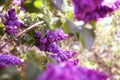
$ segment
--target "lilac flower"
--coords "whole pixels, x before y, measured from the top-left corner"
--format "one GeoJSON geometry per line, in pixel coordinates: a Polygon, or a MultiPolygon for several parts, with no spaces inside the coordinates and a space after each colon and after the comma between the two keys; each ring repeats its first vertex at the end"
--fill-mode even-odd
{"type": "Polygon", "coordinates": [[[56,42],[62,40],[63,40],[63,39],[68,37],[68,35],[64,33],[62,29],[60,29],[53,31],[47,30],[45,36],[43,37],[40,36],[42,35],[41,32],[39,32],[35,33],[35,38],[37,38],[37,40],[35,44],[40,50],[45,51],[51,52],[54,53],[59,52],[61,50],[58,45],[57,45],[53,42],[56,42]]]}
{"type": "Polygon", "coordinates": [[[65,50],[64,52],[63,50],[63,55],[67,58],[71,58],[76,55],[76,52],[72,50],[65,50]]]}
{"type": "Polygon", "coordinates": [[[36,43],[36,46],[42,51],[49,51],[47,52],[57,53],[61,51],[61,48],[57,45],[53,43],[36,43]]]}
{"type": "Polygon", "coordinates": [[[61,48],[57,45],[53,43],[51,43],[47,45],[47,51],[50,52],[55,53],[59,53],[61,50],[61,48]]]}
{"type": "Polygon", "coordinates": [[[77,20],[80,20],[84,18],[86,14],[87,13],[95,10],[96,8],[96,4],[91,0],[71,0],[72,3],[74,7],[74,15],[77,20]]]}
{"type": "Polygon", "coordinates": [[[13,20],[17,20],[17,18],[16,13],[14,8],[12,8],[8,10],[7,15],[6,13],[7,19],[5,16],[6,19],[13,20]]]}
{"type": "Polygon", "coordinates": [[[54,31],[47,30],[46,33],[46,38],[47,38],[49,42],[55,42],[60,41],[68,37],[68,35],[64,33],[62,29],[58,29],[54,31]]]}
{"type": "Polygon", "coordinates": [[[51,57],[57,61],[58,63],[69,60],[71,58],[76,55],[76,52],[75,51],[67,50],[66,51],[60,50],[62,51],[52,54],[50,54],[49,57],[51,57]]]}
{"type": "Polygon", "coordinates": [[[45,36],[45,38],[40,38],[39,42],[40,40],[40,43],[45,44],[49,43],[48,42],[48,40],[45,36]]]}
{"type": "Polygon", "coordinates": [[[80,9],[78,10],[82,10],[84,12],[89,12],[94,10],[96,5],[95,4],[92,0],[72,0],[73,5],[77,7],[78,8],[80,9]],[[77,5],[76,6],[76,4],[77,4],[77,5]]]}
{"type": "Polygon", "coordinates": [[[74,51],[66,50],[65,51],[60,48],[56,43],[55,45],[55,42],[63,40],[63,39],[68,37],[68,35],[64,33],[62,29],[58,29],[54,31],[47,30],[44,37],[41,37],[42,33],[41,35],[41,32],[39,32],[35,33],[35,38],[37,39],[35,44],[41,51],[45,51],[53,53],[48,56],[53,58],[58,62],[66,61],[71,58],[76,54],[74,51]]]}
{"type": "Polygon", "coordinates": [[[6,27],[6,32],[9,34],[14,34],[18,33],[17,27],[16,26],[8,25],[6,27]]]}
{"type": "Polygon", "coordinates": [[[74,65],[77,65],[79,61],[80,60],[76,59],[74,60],[70,60],[66,61],[74,65]]]}
{"type": "Polygon", "coordinates": [[[97,6],[96,10],[92,12],[88,13],[87,12],[83,20],[87,23],[88,22],[91,20],[97,21],[99,18],[103,18],[109,13],[113,12],[114,10],[113,9],[106,6],[102,6],[101,5],[97,6]]]}
{"type": "Polygon", "coordinates": [[[47,51],[47,45],[45,44],[37,44],[36,46],[42,51],[47,51]]]}
{"type": "Polygon", "coordinates": [[[43,34],[39,31],[35,33],[34,36],[35,38],[40,39],[42,35],[43,34]]]}
{"type": "Polygon", "coordinates": [[[108,13],[110,13],[114,11],[113,9],[106,6],[98,6],[96,10],[95,10],[101,18],[105,17],[108,13]]]}
{"type": "Polygon", "coordinates": [[[2,23],[4,24],[6,29],[6,33],[9,34],[9,35],[18,33],[18,28],[20,28],[21,27],[23,23],[19,21],[16,15],[15,9],[14,8],[10,8],[12,9],[9,9],[7,13],[5,14],[5,18],[6,20],[2,23]]]}
{"type": "Polygon", "coordinates": [[[4,68],[5,67],[15,65],[20,65],[21,63],[20,59],[17,57],[11,54],[0,54],[0,67],[4,68]]]}
{"type": "Polygon", "coordinates": [[[120,0],[71,0],[72,4],[74,8],[74,13],[73,11],[75,19],[78,20],[82,20],[86,23],[87,23],[91,20],[97,21],[99,18],[103,18],[108,14],[112,12],[120,6],[120,0]]]}
{"type": "Polygon", "coordinates": [[[55,66],[53,65],[52,67],[52,65],[45,70],[42,74],[43,75],[40,74],[37,78],[36,80],[107,80],[108,77],[105,73],[97,71],[97,70],[90,69],[83,67],[72,64],[68,62],[63,62],[65,63],[61,63],[55,66]]]}
{"type": "Polygon", "coordinates": [[[93,2],[97,5],[101,4],[104,0],[93,0],[93,2]]]}
{"type": "Polygon", "coordinates": [[[91,20],[97,21],[100,17],[100,16],[97,12],[93,11],[95,12],[87,13],[86,15],[84,19],[83,19],[86,23],[90,21],[91,20]]]}

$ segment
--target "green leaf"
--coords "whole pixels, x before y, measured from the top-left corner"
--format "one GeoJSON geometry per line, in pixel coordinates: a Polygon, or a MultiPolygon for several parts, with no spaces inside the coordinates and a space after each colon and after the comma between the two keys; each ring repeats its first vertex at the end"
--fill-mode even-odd
{"type": "Polygon", "coordinates": [[[35,0],[34,3],[33,3],[36,8],[40,8],[42,5],[42,0],[35,0]]]}
{"type": "Polygon", "coordinates": [[[0,69],[0,80],[21,80],[19,75],[18,72],[17,68],[14,66],[9,66],[11,67],[3,68],[2,71],[0,69]]]}
{"type": "Polygon", "coordinates": [[[41,71],[40,70],[38,66],[34,64],[34,62],[29,61],[27,64],[25,72],[25,76],[26,80],[36,80],[36,78],[40,72],[43,72],[41,71]]]}
{"type": "Polygon", "coordinates": [[[77,39],[79,39],[83,45],[84,46],[88,49],[90,49],[93,45],[95,39],[95,35],[93,29],[90,29],[84,28],[82,24],[78,24],[77,22],[77,24],[73,24],[73,22],[69,20],[67,21],[63,24],[63,30],[68,33],[69,30],[69,33],[76,33],[77,37],[77,39]]]}
{"type": "Polygon", "coordinates": [[[33,35],[26,34],[24,37],[24,42],[27,43],[27,44],[32,46],[34,44],[35,40],[33,36],[33,35]]]}
{"type": "Polygon", "coordinates": [[[94,43],[95,37],[94,31],[92,29],[82,28],[79,33],[80,33],[80,37],[81,35],[80,39],[83,43],[87,49],[91,49],[94,43]]]}
{"type": "Polygon", "coordinates": [[[4,35],[4,31],[3,26],[2,28],[0,24],[0,36],[4,35]]]}
{"type": "Polygon", "coordinates": [[[29,52],[28,50],[27,57],[28,61],[31,61],[35,63],[35,64],[44,65],[46,64],[48,60],[46,56],[39,56],[34,52],[36,51],[31,50],[29,52]]]}
{"type": "Polygon", "coordinates": [[[44,8],[51,11],[53,7],[52,2],[51,4],[51,0],[42,0],[43,2],[44,8]]]}
{"type": "Polygon", "coordinates": [[[56,28],[56,27],[60,27],[62,24],[61,20],[57,17],[52,17],[50,23],[50,29],[52,29],[52,30],[56,28]]]}
{"type": "Polygon", "coordinates": [[[96,28],[96,22],[92,20],[88,23],[93,27],[94,31],[96,28]]]}
{"type": "Polygon", "coordinates": [[[13,76],[12,79],[13,80],[21,80],[20,77],[20,76],[21,75],[17,74],[13,76]]]}
{"type": "Polygon", "coordinates": [[[69,19],[73,19],[73,14],[72,10],[69,10],[67,13],[68,20],[69,19]]]}
{"type": "Polygon", "coordinates": [[[31,50],[27,52],[27,61],[28,61],[25,72],[26,76],[25,74],[26,80],[35,80],[38,75],[39,73],[40,75],[41,71],[42,73],[45,68],[48,60],[46,56],[39,56],[34,52],[36,51],[31,50]]]}
{"type": "Polygon", "coordinates": [[[43,11],[41,10],[40,9],[35,7],[33,3],[23,3],[22,6],[25,10],[31,13],[38,13],[43,11]]]}
{"type": "Polygon", "coordinates": [[[5,4],[6,0],[0,0],[0,6],[5,4]]]}
{"type": "Polygon", "coordinates": [[[63,31],[66,33],[70,33],[70,30],[68,26],[69,26],[68,22],[66,21],[65,21],[62,26],[63,27],[63,31]]]}

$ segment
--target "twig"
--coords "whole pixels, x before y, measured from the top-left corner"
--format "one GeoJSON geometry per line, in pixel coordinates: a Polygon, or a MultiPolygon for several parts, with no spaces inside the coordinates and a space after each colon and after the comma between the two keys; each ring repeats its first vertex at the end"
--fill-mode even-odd
{"type": "Polygon", "coordinates": [[[1,37],[0,42],[1,44],[6,36],[6,34],[5,34],[1,37]]]}
{"type": "Polygon", "coordinates": [[[44,21],[43,21],[36,23],[24,30],[11,39],[5,43],[1,45],[0,44],[0,49],[1,49],[11,42],[12,41],[18,37],[32,29],[37,26],[44,23],[44,21]]]}

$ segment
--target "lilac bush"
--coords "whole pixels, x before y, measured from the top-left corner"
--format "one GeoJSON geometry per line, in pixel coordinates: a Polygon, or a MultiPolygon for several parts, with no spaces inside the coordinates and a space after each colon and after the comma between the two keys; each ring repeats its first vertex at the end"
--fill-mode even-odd
{"type": "MultiPolygon", "coordinates": [[[[114,80],[114,77],[119,74],[119,51],[118,47],[112,47],[120,42],[113,42],[112,40],[116,30],[119,29],[117,25],[119,25],[119,18],[120,0],[49,0],[51,1],[45,0],[4,0],[0,2],[0,59],[0,80],[14,80],[15,77],[18,80],[107,80],[109,79],[114,80]],[[108,36],[109,37],[107,41],[105,36],[98,30],[100,29],[105,29],[102,31],[107,32],[111,31],[108,36]],[[105,42],[101,45],[109,46],[110,48],[103,50],[99,52],[100,45],[100,43],[105,42]],[[10,74],[6,74],[10,77],[5,77],[7,69],[10,74]],[[91,67],[99,70],[90,69],[85,67],[91,67]],[[17,73],[11,72],[13,67],[16,72],[17,73]],[[98,39],[100,35],[103,35],[102,38],[98,39]],[[113,24],[116,28],[112,28],[113,24]],[[107,18],[105,17],[109,18],[107,20],[103,20],[107,18]],[[110,44],[103,44],[107,42],[110,44]],[[113,51],[113,53],[107,54],[113,51]],[[104,72],[98,71],[103,70],[104,72]],[[60,47],[62,43],[62,48],[60,47]],[[105,71],[108,75],[104,73],[105,71]],[[9,71],[10,68],[11,74],[9,71]],[[110,37],[112,34],[112,38],[110,37]],[[95,45],[98,43],[99,45],[95,45]],[[95,40],[95,44],[94,43],[95,40]]],[[[118,76],[116,80],[120,79],[118,76]]]]}

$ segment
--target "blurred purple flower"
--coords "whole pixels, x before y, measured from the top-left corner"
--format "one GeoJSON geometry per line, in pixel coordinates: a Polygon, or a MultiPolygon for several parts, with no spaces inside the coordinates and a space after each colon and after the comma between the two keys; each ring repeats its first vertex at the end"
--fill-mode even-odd
{"type": "Polygon", "coordinates": [[[97,5],[101,4],[104,0],[93,0],[93,2],[97,5]]]}
{"type": "Polygon", "coordinates": [[[74,8],[74,13],[73,11],[75,19],[78,20],[82,20],[86,23],[87,23],[91,20],[97,21],[99,18],[103,18],[108,14],[112,12],[120,6],[120,0],[71,0],[72,4],[74,8]]]}
{"type": "Polygon", "coordinates": [[[88,13],[87,12],[83,20],[87,23],[88,22],[91,20],[98,21],[99,18],[103,18],[109,13],[113,12],[115,10],[106,6],[102,6],[100,5],[98,6],[97,6],[96,10],[92,12],[88,13]]]}
{"type": "Polygon", "coordinates": [[[4,68],[4,67],[16,65],[20,65],[21,64],[21,60],[17,57],[15,55],[8,53],[10,54],[0,54],[0,67],[4,68]]]}
{"type": "Polygon", "coordinates": [[[106,6],[98,6],[96,10],[95,10],[100,17],[103,18],[108,14],[114,11],[113,9],[106,6]]]}
{"type": "Polygon", "coordinates": [[[62,63],[61,63],[55,66],[53,65],[52,67],[52,65],[46,69],[43,73],[38,76],[36,80],[107,80],[108,77],[105,73],[97,71],[97,70],[90,69],[83,67],[72,64],[69,62],[64,62],[62,63]]]}
{"type": "Polygon", "coordinates": [[[72,3],[74,8],[74,15],[77,20],[80,20],[84,18],[86,14],[87,13],[95,10],[96,8],[96,4],[91,0],[71,0],[72,3]]]}

